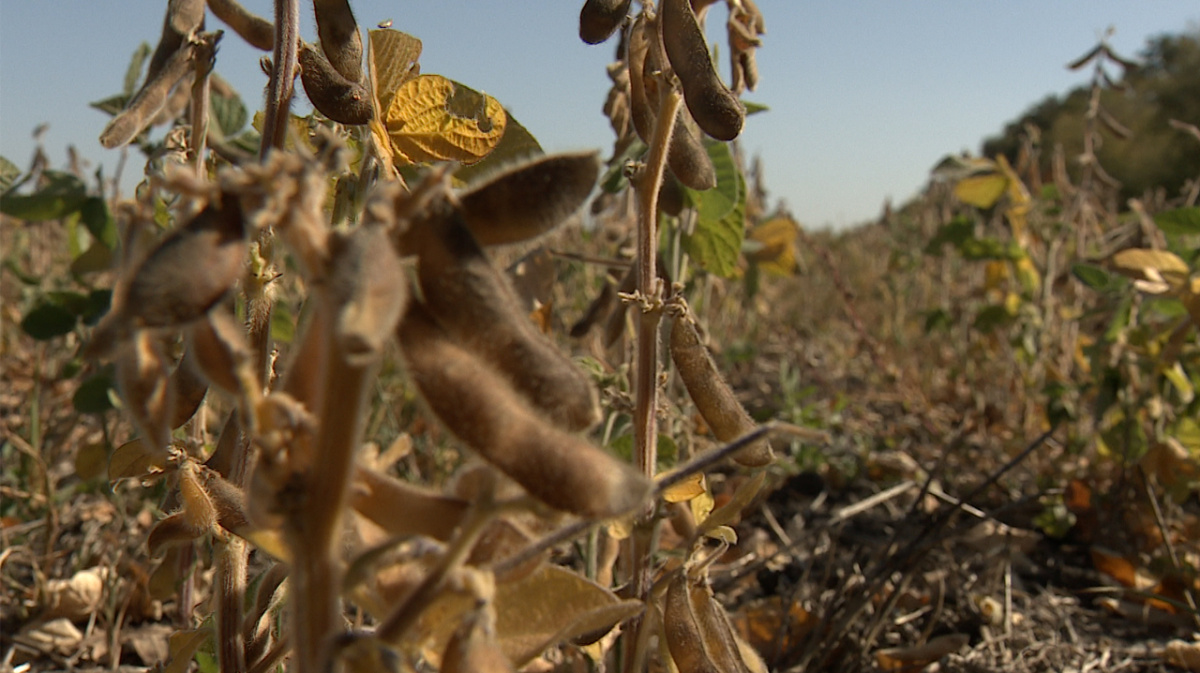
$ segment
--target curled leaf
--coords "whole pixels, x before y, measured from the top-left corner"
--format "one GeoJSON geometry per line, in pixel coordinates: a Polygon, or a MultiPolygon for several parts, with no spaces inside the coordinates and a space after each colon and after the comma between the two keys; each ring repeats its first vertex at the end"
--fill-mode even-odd
{"type": "Polygon", "coordinates": [[[505,111],[495,99],[438,75],[420,75],[402,84],[384,113],[384,126],[396,158],[406,164],[448,160],[469,164],[479,161],[496,147],[504,134],[507,118],[505,111]]]}

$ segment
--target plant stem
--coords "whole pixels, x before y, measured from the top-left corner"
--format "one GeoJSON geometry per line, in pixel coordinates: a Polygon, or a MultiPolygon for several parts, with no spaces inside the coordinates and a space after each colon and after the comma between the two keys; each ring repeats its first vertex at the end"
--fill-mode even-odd
{"type": "MultiPolygon", "coordinates": [[[[682,97],[677,88],[667,85],[660,99],[657,118],[646,161],[638,175],[636,183],[638,210],[637,250],[637,294],[641,304],[641,312],[638,318],[634,416],[635,466],[648,477],[654,478],[657,456],[657,430],[658,328],[662,314],[661,285],[658,280],[656,265],[658,253],[657,201],[666,163],[668,149],[682,97]]],[[[652,583],[652,559],[655,538],[652,521],[655,504],[652,500],[638,516],[633,535],[629,537],[627,558],[633,597],[646,599],[652,583]]],[[[624,670],[628,673],[635,673],[638,663],[633,656],[626,656],[624,670]]],[[[638,618],[631,633],[639,633],[645,620],[638,618]]]]}
{"type": "Polygon", "coordinates": [[[271,71],[264,114],[264,121],[260,152],[260,159],[265,159],[271,148],[282,148],[286,137],[287,121],[293,90],[294,77],[297,67],[299,16],[299,0],[275,0],[275,30],[271,71]]]}
{"type": "MultiPolygon", "coordinates": [[[[340,594],[343,571],[340,554],[341,523],[344,516],[355,452],[361,438],[371,367],[349,364],[339,349],[338,341],[331,336],[326,341],[328,350],[322,379],[327,389],[322,398],[316,444],[308,474],[304,497],[289,522],[289,539],[295,561],[291,578],[296,669],[303,673],[326,671],[329,664],[330,645],[343,624],[340,594]]],[[[313,325],[314,329],[334,330],[331,322],[324,325],[313,325]]]]}
{"type": "Polygon", "coordinates": [[[190,119],[192,124],[191,140],[196,170],[198,177],[204,177],[204,159],[209,122],[210,88],[210,76],[214,62],[216,46],[220,38],[220,33],[208,33],[200,35],[195,57],[195,71],[192,90],[190,119]]]}

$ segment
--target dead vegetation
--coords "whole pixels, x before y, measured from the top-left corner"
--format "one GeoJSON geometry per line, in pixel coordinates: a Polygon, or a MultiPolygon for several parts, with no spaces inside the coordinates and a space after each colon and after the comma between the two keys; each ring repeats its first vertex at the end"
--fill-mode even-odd
{"type": "MultiPolygon", "coordinates": [[[[926,196],[843,235],[806,232],[785,213],[768,212],[761,174],[730,147],[747,113],[739,95],[755,86],[764,19],[750,0],[727,1],[732,84],[719,78],[700,29],[716,2],[681,2],[585,2],[580,38],[619,42],[606,109],[617,139],[606,167],[591,153],[547,155],[495,99],[419,69],[420,40],[391,29],[371,30],[364,44],[348,3],[315,1],[319,42],[302,45],[292,1],[270,22],[228,1],[206,3],[236,34],[271,54],[267,107],[254,130],[212,71],[217,32],[201,32],[205,2],[171,0],[158,50],[140,49],[104,134],[105,144],[139,143],[152,159],[134,199],[110,200],[68,170],[5,171],[3,328],[1,617],[4,670],[660,671],[1145,671],[1195,668],[1196,468],[1199,299],[1196,188],[1116,206],[1112,180],[1087,152],[1081,178],[1041,175],[1033,141],[1024,160],[951,158],[936,170],[926,196]],[[318,113],[303,119],[287,114],[296,70],[318,113]],[[157,122],[172,126],[160,141],[145,134],[157,122]]],[[[1128,67],[1102,44],[1077,65],[1095,63],[1094,87],[1111,85],[1103,58],[1128,67]]],[[[1118,122],[1097,105],[1086,148],[1118,122]]]]}

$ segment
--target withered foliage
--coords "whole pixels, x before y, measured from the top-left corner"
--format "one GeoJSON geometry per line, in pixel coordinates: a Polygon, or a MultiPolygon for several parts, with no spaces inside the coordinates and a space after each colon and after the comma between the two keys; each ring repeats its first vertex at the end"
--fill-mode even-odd
{"type": "MultiPolygon", "coordinates": [[[[542,155],[530,136],[507,155],[489,111],[466,110],[458,93],[430,113],[450,116],[442,141],[454,148],[453,134],[492,134],[467,148],[501,154],[479,178],[457,178],[453,164],[415,166],[401,154],[379,119],[406,90],[390,70],[415,73],[419,41],[391,30],[377,42],[390,62],[365,66],[360,29],[346,0],[313,0],[318,41],[299,38],[296,2],[279,2],[274,22],[256,16],[233,0],[171,0],[145,82],[100,136],[106,148],[128,144],[158,122],[176,123],[175,162],[151,164],[136,199],[118,208],[121,245],[111,310],[92,332],[85,356],[114,364],[118,393],[138,435],[111,455],[109,477],[168,481],[165,514],[149,531],[148,552],[165,559],[153,579],[162,596],[177,592],[186,609],[196,578],[187,560],[202,552],[212,568],[212,626],[173,642],[169,666],[180,671],[200,647],[212,646],[223,671],[267,670],[285,660],[298,671],[378,670],[511,671],[566,641],[594,647],[594,656],[609,657],[622,622],[628,671],[647,666],[646,642],[660,632],[679,670],[763,670],[755,657],[742,654],[727,617],[692,562],[759,489],[717,513],[682,516],[678,496],[669,509],[690,564],[686,575],[668,567],[648,532],[667,517],[663,493],[726,457],[759,469],[774,459],[763,433],[732,395],[694,331],[687,345],[671,343],[677,369],[719,441],[745,440],[683,466],[657,486],[655,470],[617,457],[594,430],[606,419],[595,372],[569,356],[553,335],[549,298],[528,289],[555,284],[531,279],[519,290],[497,259],[496,247],[538,240],[576,217],[602,177],[595,152],[542,155]],[[253,46],[273,53],[262,65],[271,77],[257,163],[228,148],[208,152],[208,87],[220,32],[204,32],[205,7],[253,46]],[[448,485],[409,484],[389,472],[398,456],[375,461],[363,450],[383,369],[398,370],[404,398],[418,400],[420,421],[408,430],[433,452],[445,436],[472,457],[448,485]],[[594,531],[588,566],[569,569],[547,564],[556,546],[594,531]],[[272,332],[281,300],[302,308],[293,338],[276,340],[272,332]],[[296,76],[317,112],[303,121],[287,113],[296,76]],[[645,582],[623,597],[612,586],[636,575],[671,584],[666,595],[645,582]],[[370,617],[355,631],[347,622],[351,604],[370,617]],[[221,415],[213,443],[205,445],[209,411],[221,415]],[[638,542],[621,553],[602,552],[630,534],[638,542]]],[[[687,2],[643,3],[632,20],[629,0],[587,1],[580,15],[580,36],[591,44],[622,32],[623,53],[611,115],[625,143],[637,133],[650,147],[637,193],[661,195],[665,212],[679,217],[690,206],[683,189],[712,190],[717,175],[701,134],[727,141],[739,135],[745,110],[714,70],[696,12],[687,2]]],[[[628,304],[649,309],[656,329],[663,307],[637,278],[665,274],[653,249],[604,293],[610,333],[623,330],[628,304]]],[[[743,65],[756,27],[752,4],[732,1],[730,21],[743,26],[737,56],[743,65]]],[[[640,433],[653,428],[655,408],[638,398],[640,433]]],[[[637,376],[658,385],[654,362],[637,376]]],[[[675,323],[693,324],[682,307],[675,323]]],[[[515,123],[504,132],[529,135],[515,123]]]]}

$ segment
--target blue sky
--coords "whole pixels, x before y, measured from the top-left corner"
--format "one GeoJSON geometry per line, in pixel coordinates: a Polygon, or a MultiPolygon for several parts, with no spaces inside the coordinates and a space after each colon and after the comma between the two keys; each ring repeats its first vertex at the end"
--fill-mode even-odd
{"type": "MultiPolygon", "coordinates": [[[[812,227],[846,226],[876,217],[886,197],[900,203],[921,188],[931,167],[946,153],[978,149],[981,141],[1042,97],[1085,83],[1088,73],[1067,71],[1063,65],[1091,48],[1109,25],[1117,29],[1110,42],[1119,53],[1135,57],[1149,37],[1200,26],[1200,6],[1193,0],[1015,0],[1008,2],[863,0],[858,2],[802,2],[798,0],[757,0],[766,18],[767,35],[758,56],[762,82],[745,98],[768,105],[772,110],[749,119],[740,142],[747,153],[762,155],[770,197],[784,200],[801,222],[812,227]]],[[[422,72],[440,73],[497,97],[550,151],[611,146],[612,134],[600,110],[609,84],[603,67],[613,58],[613,42],[589,47],[576,37],[580,0],[350,0],[362,27],[386,20],[423,40],[422,72]]],[[[155,44],[161,28],[164,0],[6,0],[0,3],[0,154],[25,167],[34,149],[30,133],[42,121],[50,124],[44,143],[53,162],[64,163],[69,143],[93,166],[101,163],[111,174],[120,152],[101,149],[96,139],[108,118],[86,104],[119,91],[130,55],[141,40],[155,44]]],[[[215,66],[252,107],[260,104],[265,79],[257,64],[259,54],[227,32],[215,66]]],[[[243,0],[244,6],[269,17],[272,0],[243,0]]],[[[310,8],[303,11],[302,30],[307,40],[316,39],[310,8]]],[[[709,19],[720,26],[724,9],[709,19]]]]}

